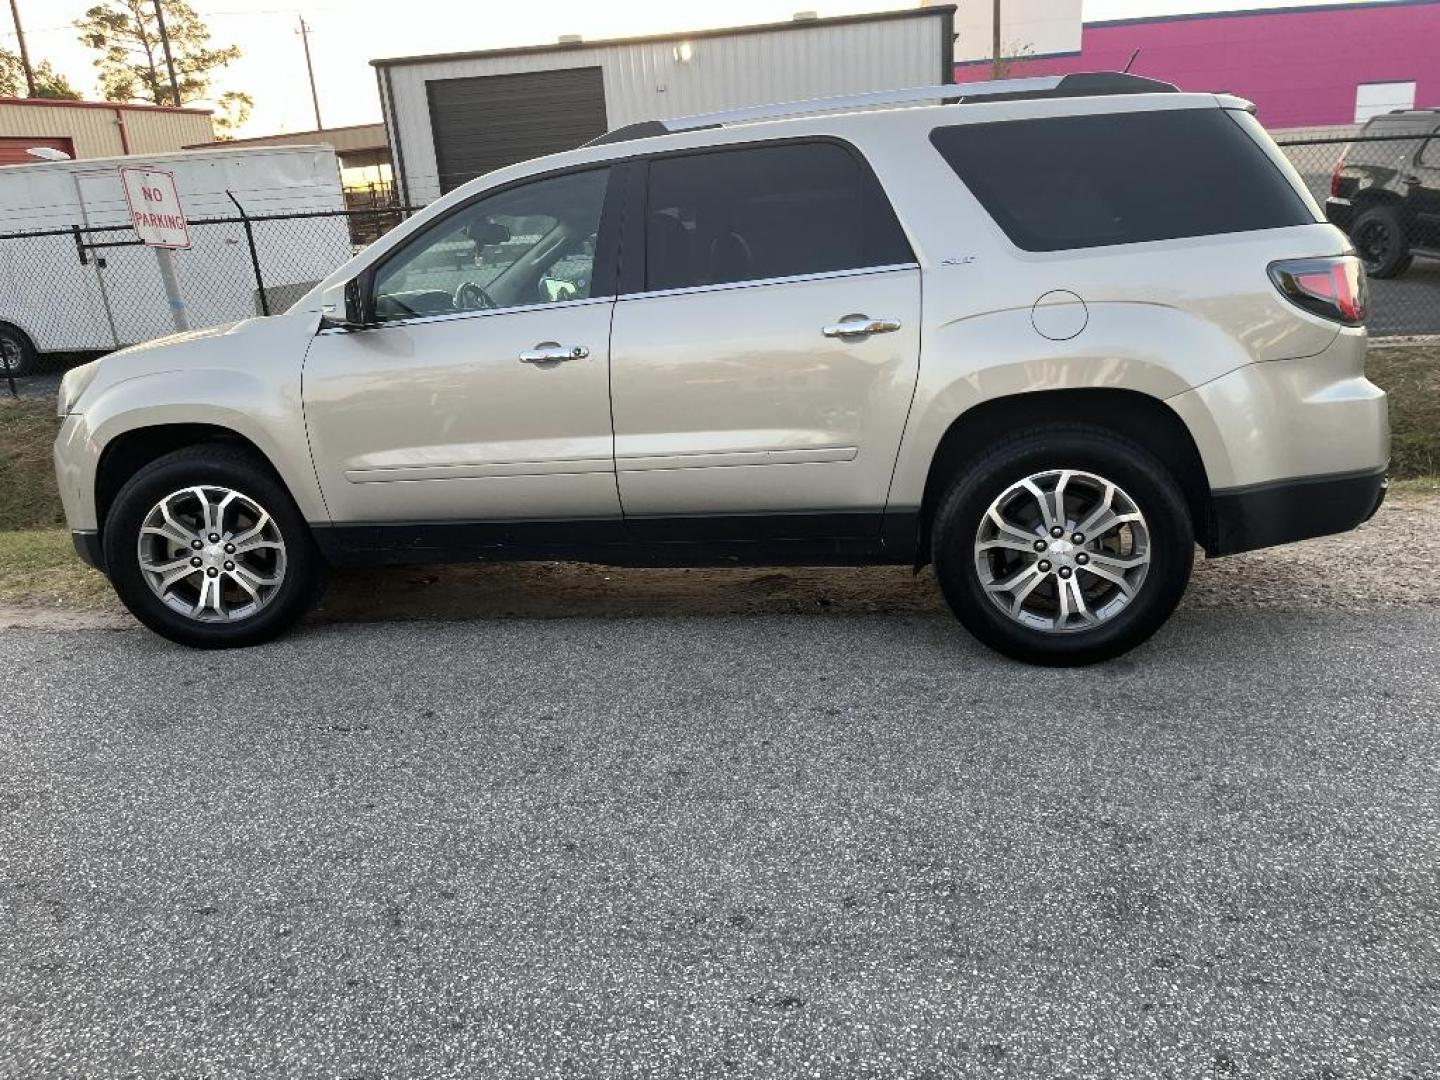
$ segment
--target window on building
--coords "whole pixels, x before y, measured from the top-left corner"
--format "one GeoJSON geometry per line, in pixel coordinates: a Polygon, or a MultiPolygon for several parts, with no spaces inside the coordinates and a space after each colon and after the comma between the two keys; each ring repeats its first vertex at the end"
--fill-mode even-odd
{"type": "Polygon", "coordinates": [[[1417,85],[1413,80],[1399,82],[1363,83],[1358,85],[1356,91],[1354,123],[1361,124],[1378,115],[1401,109],[1414,109],[1417,85]]]}

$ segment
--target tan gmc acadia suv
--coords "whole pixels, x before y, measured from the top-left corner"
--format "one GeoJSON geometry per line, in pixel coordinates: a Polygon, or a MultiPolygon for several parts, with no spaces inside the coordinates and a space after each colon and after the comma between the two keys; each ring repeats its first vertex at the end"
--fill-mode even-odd
{"type": "Polygon", "coordinates": [[[1364,274],[1347,238],[1329,224],[1244,102],[1126,75],[1094,74],[891,91],[633,125],[567,153],[502,169],[459,187],[344,265],[286,313],[124,349],[65,376],[55,461],[68,519],[82,557],[105,570],[128,609],[156,632],[192,646],[240,646],[274,637],[316,600],[328,566],[542,558],[657,565],[930,563],[958,619],[984,643],[1021,660],[1065,665],[1111,658],[1146,639],[1173,611],[1187,583],[1197,541],[1211,557],[1354,528],[1382,501],[1389,440],[1385,394],[1365,379],[1364,274]]]}

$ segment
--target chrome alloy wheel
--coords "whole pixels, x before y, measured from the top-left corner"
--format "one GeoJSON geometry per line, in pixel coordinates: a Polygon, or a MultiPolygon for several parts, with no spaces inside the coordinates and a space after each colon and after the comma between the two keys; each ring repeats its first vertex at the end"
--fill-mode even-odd
{"type": "Polygon", "coordinates": [[[254,616],[274,597],[284,581],[287,563],[285,544],[276,522],[264,508],[244,494],[221,486],[201,485],[174,492],[155,505],[143,520],[138,539],[139,567],[148,586],[168,607],[193,620],[209,623],[234,623],[254,616]]]}
{"type": "Polygon", "coordinates": [[[1134,598],[1144,583],[1152,556],[1147,522],[1133,499],[1116,484],[1092,473],[1065,469],[1035,473],[1006,488],[991,504],[978,528],[974,546],[975,565],[982,588],[997,607],[1022,626],[1050,633],[1087,631],[1116,617],[1134,598]]]}
{"type": "Polygon", "coordinates": [[[20,344],[7,335],[0,332],[0,373],[6,372],[19,367],[22,357],[22,352],[20,344]]]}

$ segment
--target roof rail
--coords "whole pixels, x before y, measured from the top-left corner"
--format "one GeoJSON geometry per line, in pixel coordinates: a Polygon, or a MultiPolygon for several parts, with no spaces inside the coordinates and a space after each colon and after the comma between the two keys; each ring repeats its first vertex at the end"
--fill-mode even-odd
{"type": "Polygon", "coordinates": [[[1173,84],[1126,73],[1096,72],[954,84],[948,84],[875,91],[753,106],[662,120],[648,120],[616,128],[584,145],[590,146],[621,142],[679,132],[836,111],[849,111],[929,104],[1137,93],[1178,92],[1173,84]]]}

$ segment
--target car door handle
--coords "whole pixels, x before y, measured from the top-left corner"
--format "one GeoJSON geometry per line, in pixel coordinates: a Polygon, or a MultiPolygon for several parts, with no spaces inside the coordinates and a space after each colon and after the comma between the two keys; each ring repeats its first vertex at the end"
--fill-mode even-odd
{"type": "Polygon", "coordinates": [[[1401,182],[1407,185],[1416,185],[1420,183],[1420,176],[1411,174],[1413,175],[1406,175],[1401,178],[1401,182]]]}
{"type": "Polygon", "coordinates": [[[872,318],[861,314],[852,314],[844,317],[838,322],[824,326],[821,331],[824,336],[834,338],[851,338],[864,337],[874,334],[894,332],[901,328],[901,323],[898,319],[883,317],[872,318]]]}
{"type": "Polygon", "coordinates": [[[573,359],[586,359],[589,355],[589,349],[584,346],[567,347],[553,341],[539,343],[532,349],[522,351],[519,355],[519,360],[524,363],[535,364],[556,363],[573,359]]]}

